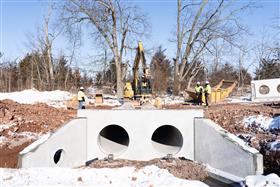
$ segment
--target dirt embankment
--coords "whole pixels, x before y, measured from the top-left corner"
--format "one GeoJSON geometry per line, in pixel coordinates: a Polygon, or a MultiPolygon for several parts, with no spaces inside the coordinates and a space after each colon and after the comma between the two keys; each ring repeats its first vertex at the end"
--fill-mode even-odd
{"type": "Polygon", "coordinates": [[[57,109],[49,106],[45,104],[38,104],[32,105],[20,104],[10,100],[4,100],[0,102],[0,141],[0,167],[17,167],[17,156],[20,151],[40,137],[42,135],[48,132],[56,130],[58,128],[75,116],[76,112],[73,110],[57,109]]]}

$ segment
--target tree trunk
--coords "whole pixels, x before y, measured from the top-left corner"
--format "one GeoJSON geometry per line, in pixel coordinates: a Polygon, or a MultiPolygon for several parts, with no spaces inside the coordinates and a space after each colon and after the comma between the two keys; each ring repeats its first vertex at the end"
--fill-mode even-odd
{"type": "Polygon", "coordinates": [[[187,89],[190,89],[192,81],[194,80],[192,79],[196,76],[191,76],[188,81],[187,85],[187,89]]]}
{"type": "Polygon", "coordinates": [[[180,90],[181,86],[179,80],[179,63],[180,57],[179,59],[181,52],[182,43],[181,30],[181,0],[177,0],[177,47],[176,58],[174,62],[174,82],[173,91],[173,95],[179,95],[180,90]]]}
{"type": "Polygon", "coordinates": [[[117,88],[117,97],[119,98],[123,98],[123,87],[122,74],[121,65],[119,61],[118,57],[113,58],[115,59],[116,70],[117,88]]]}
{"type": "Polygon", "coordinates": [[[52,48],[51,44],[52,45],[49,39],[49,19],[50,15],[46,18],[45,19],[45,41],[47,56],[48,70],[50,77],[50,83],[51,89],[53,89],[54,79],[54,70],[52,61],[51,46],[52,48]]]}

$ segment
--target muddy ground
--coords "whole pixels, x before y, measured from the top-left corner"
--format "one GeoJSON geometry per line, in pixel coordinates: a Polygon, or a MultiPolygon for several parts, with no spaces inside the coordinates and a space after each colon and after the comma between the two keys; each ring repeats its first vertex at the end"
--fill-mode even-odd
{"type": "MultiPolygon", "coordinates": [[[[15,168],[17,165],[17,155],[21,150],[36,140],[41,135],[59,128],[76,115],[76,110],[56,109],[44,104],[29,105],[19,104],[10,100],[0,101],[0,142],[5,136],[5,140],[0,143],[0,167],[8,167],[15,168]]],[[[263,132],[253,128],[246,128],[242,123],[244,117],[261,114],[268,116],[272,116],[280,114],[280,108],[274,108],[271,106],[244,104],[220,104],[218,105],[211,105],[205,112],[205,116],[213,120],[230,132],[240,136],[240,138],[245,138],[249,145],[259,150],[264,156],[264,161],[265,173],[275,172],[280,176],[280,152],[267,149],[268,143],[280,139],[280,131],[268,132],[263,132]],[[241,137],[248,133],[251,137],[241,137]]],[[[192,166],[189,162],[175,159],[177,160],[162,166],[162,162],[158,160],[154,160],[147,162],[136,162],[127,161],[113,162],[113,165],[122,166],[125,164],[140,166],[138,165],[154,164],[167,169],[176,176],[183,178],[188,178],[193,179],[191,173],[200,178],[204,178],[205,176],[200,167],[192,166]],[[197,171],[200,171],[201,175],[197,174],[197,171]]],[[[175,109],[198,108],[197,106],[177,104],[177,105],[163,106],[167,109],[175,109]]],[[[91,165],[93,167],[102,167],[102,160],[91,165]]],[[[113,107],[99,107],[96,109],[109,109],[113,107]]],[[[111,166],[105,164],[104,167],[111,166]]]]}

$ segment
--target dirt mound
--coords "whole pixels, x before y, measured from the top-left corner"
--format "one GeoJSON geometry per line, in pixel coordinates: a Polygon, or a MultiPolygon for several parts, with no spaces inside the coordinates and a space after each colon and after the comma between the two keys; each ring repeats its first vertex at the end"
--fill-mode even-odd
{"type": "Polygon", "coordinates": [[[74,110],[57,109],[44,104],[29,105],[25,104],[20,104],[16,102],[9,100],[2,100],[0,103],[0,167],[16,167],[17,163],[17,155],[22,149],[30,144],[36,140],[42,135],[48,132],[53,131],[58,128],[64,124],[70,119],[74,117],[76,113],[74,110]]]}
{"type": "Polygon", "coordinates": [[[172,158],[167,160],[165,159],[155,159],[148,161],[138,161],[119,159],[113,160],[113,162],[110,162],[102,160],[98,160],[90,164],[89,167],[96,168],[118,168],[128,166],[133,166],[139,169],[148,165],[155,165],[160,168],[165,169],[166,169],[172,174],[176,177],[184,179],[205,181],[204,180],[208,177],[207,171],[206,171],[204,166],[198,164],[193,162],[194,161],[187,160],[183,158],[181,159],[176,158],[172,158]]]}

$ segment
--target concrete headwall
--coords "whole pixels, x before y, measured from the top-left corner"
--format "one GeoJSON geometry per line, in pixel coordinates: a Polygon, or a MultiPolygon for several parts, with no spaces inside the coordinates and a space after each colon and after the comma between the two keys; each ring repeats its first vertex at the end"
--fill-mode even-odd
{"type": "Polygon", "coordinates": [[[209,119],[197,118],[195,121],[195,127],[194,131],[195,135],[195,146],[194,150],[195,160],[202,163],[208,164],[212,167],[234,175],[240,177],[245,177],[249,175],[258,174],[263,174],[263,157],[257,150],[246,145],[242,140],[226,131],[209,119]]]}
{"type": "Polygon", "coordinates": [[[280,101],[280,78],[276,78],[278,79],[271,79],[257,80],[251,81],[252,99],[254,101],[280,101]]]}
{"type": "Polygon", "coordinates": [[[138,160],[149,160],[155,158],[166,156],[167,154],[171,154],[177,157],[183,156],[189,159],[194,159],[194,118],[203,116],[203,110],[78,110],[78,117],[87,117],[87,161],[97,157],[99,158],[103,158],[111,154],[118,158],[138,160]]]}
{"type": "Polygon", "coordinates": [[[32,167],[49,167],[53,166],[70,167],[78,166],[84,164],[86,159],[86,118],[80,118],[72,120],[61,128],[54,132],[43,136],[42,138],[36,141],[19,153],[19,162],[18,166],[23,168],[32,167]]]}

